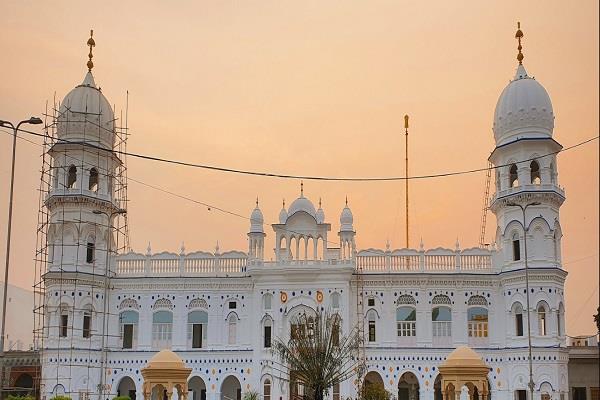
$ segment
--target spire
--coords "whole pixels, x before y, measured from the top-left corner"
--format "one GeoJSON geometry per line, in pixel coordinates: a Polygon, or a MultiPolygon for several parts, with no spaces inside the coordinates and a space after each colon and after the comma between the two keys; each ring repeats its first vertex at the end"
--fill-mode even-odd
{"type": "Polygon", "coordinates": [[[321,197],[319,199],[319,208],[322,208],[322,204],[321,197]]]}
{"type": "Polygon", "coordinates": [[[347,194],[345,198],[345,204],[347,208],[348,205],[348,199],[347,194]]]}
{"type": "Polygon", "coordinates": [[[260,207],[259,206],[259,199],[257,195],[256,200],[256,208],[260,207]]]}
{"type": "Polygon", "coordinates": [[[87,44],[89,47],[89,53],[88,55],[89,59],[87,63],[88,71],[92,72],[91,71],[94,65],[92,60],[93,56],[93,47],[95,47],[95,42],[93,38],[93,30],[90,30],[90,37],[87,42],[87,44]]]}
{"type": "Polygon", "coordinates": [[[517,32],[516,31],[515,37],[518,41],[518,51],[517,60],[519,61],[519,65],[522,65],[522,60],[524,59],[524,55],[522,53],[522,47],[521,40],[524,36],[524,35],[520,28],[520,22],[517,23],[518,27],[517,32]]]}
{"type": "Polygon", "coordinates": [[[303,194],[303,181],[301,181],[301,196],[299,197],[304,197],[303,194]]]}
{"type": "Polygon", "coordinates": [[[282,204],[282,208],[285,209],[285,198],[283,198],[282,204]]]}

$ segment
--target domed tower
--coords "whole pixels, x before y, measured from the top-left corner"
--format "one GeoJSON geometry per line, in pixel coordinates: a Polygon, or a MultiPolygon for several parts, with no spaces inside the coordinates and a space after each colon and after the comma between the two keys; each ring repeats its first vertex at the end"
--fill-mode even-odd
{"type": "Polygon", "coordinates": [[[256,202],[256,206],[252,212],[250,218],[250,229],[248,233],[249,243],[249,251],[248,256],[250,260],[258,260],[262,261],[264,258],[264,240],[265,236],[263,224],[264,224],[264,219],[263,214],[259,207],[259,202],[257,197],[256,202]]]}
{"type": "Polygon", "coordinates": [[[546,90],[533,76],[529,75],[524,66],[521,42],[524,33],[519,29],[516,35],[519,44],[517,57],[518,63],[516,74],[503,91],[498,100],[494,115],[493,129],[496,145],[489,159],[495,167],[495,182],[496,192],[491,200],[491,208],[497,219],[496,245],[500,248],[505,268],[523,268],[524,252],[524,226],[527,233],[528,259],[531,267],[560,266],[560,245],[561,233],[559,219],[559,209],[565,199],[564,192],[558,185],[558,178],[556,154],[563,147],[552,137],[554,125],[554,115],[551,100],[546,90]]]}
{"type": "Polygon", "coordinates": [[[341,213],[340,218],[340,230],[338,234],[340,238],[340,258],[343,260],[348,260],[353,258],[356,249],[355,240],[355,233],[353,226],[353,215],[348,205],[348,201],[346,197],[345,206],[341,213]]]}
{"type": "Polygon", "coordinates": [[[55,386],[70,393],[91,389],[96,393],[97,385],[102,384],[106,354],[105,350],[116,335],[109,333],[111,318],[108,310],[109,282],[115,273],[115,255],[124,245],[123,230],[125,209],[124,165],[116,152],[116,143],[121,140],[115,124],[115,117],[109,102],[95,82],[92,72],[94,39],[90,37],[87,43],[90,49],[87,73],[81,83],[68,93],[60,104],[54,125],[53,140],[47,152],[49,158],[51,179],[43,204],[48,216],[46,227],[47,259],[46,272],[42,278],[46,293],[44,316],[47,326],[43,346],[49,360],[60,359],[70,350],[74,357],[90,360],[89,364],[97,366],[88,371],[86,365],[73,368],[64,364],[44,365],[45,384],[49,391],[55,386]]]}

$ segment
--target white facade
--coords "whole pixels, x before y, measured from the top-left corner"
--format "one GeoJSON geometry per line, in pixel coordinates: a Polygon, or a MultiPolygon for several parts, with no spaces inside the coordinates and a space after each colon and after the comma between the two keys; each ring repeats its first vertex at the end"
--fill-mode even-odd
{"type": "MultiPolygon", "coordinates": [[[[381,379],[387,389],[404,399],[433,399],[438,366],[455,347],[468,344],[479,353],[490,367],[489,379],[492,399],[516,399],[529,380],[523,231],[521,206],[537,202],[526,210],[534,380],[537,400],[544,394],[563,400],[568,390],[564,319],[564,282],[567,274],[561,267],[559,209],[566,196],[558,184],[558,167],[555,155],[541,157],[561,147],[552,137],[554,115],[548,93],[519,66],[515,77],[501,95],[495,112],[494,131],[497,145],[489,158],[496,167],[496,191],[490,202],[499,226],[492,249],[441,249],[358,250],[359,236],[354,230],[352,213],[348,205],[342,208],[337,236],[319,204],[318,210],[303,193],[286,209],[285,204],[273,228],[275,262],[265,251],[264,219],[258,203],[251,214],[248,252],[189,252],[148,254],[128,253],[111,260],[111,280],[108,289],[103,288],[106,250],[114,240],[107,217],[117,212],[109,174],[121,161],[109,150],[115,141],[106,133],[115,128],[109,104],[95,84],[91,73],[62,103],[65,108],[58,126],[58,136],[70,141],[57,144],[50,154],[60,166],[65,154],[89,167],[77,169],[74,183],[69,164],[62,165],[46,203],[53,224],[47,238],[52,247],[46,279],[46,339],[43,344],[43,391],[47,397],[63,391],[75,398],[95,395],[101,379],[102,347],[106,347],[108,397],[136,390],[141,399],[142,378],[140,370],[159,349],[172,348],[192,370],[190,384],[195,400],[237,398],[237,391],[256,390],[265,394],[265,399],[288,399],[290,389],[275,367],[265,337],[270,328],[272,338],[290,336],[290,320],[303,310],[319,308],[340,314],[344,333],[357,323],[363,323],[367,334],[366,351],[369,379],[381,379]],[[364,316],[357,316],[356,271],[364,273],[364,316]],[[95,142],[94,158],[72,143],[83,140],[95,142]],[[77,106],[98,114],[96,122],[78,119],[77,106]],[[102,171],[95,186],[89,182],[92,166],[102,171]],[[102,312],[106,307],[109,317],[106,335],[102,336],[102,312]]],[[[333,400],[356,395],[353,382],[342,382],[339,395],[329,392],[333,400]]]]}

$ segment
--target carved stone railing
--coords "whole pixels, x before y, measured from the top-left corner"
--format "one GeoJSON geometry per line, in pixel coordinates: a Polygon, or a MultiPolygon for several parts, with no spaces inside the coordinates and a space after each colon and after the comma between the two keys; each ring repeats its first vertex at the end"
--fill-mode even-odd
{"type": "Polygon", "coordinates": [[[155,254],[143,254],[131,252],[119,256],[116,261],[116,277],[168,276],[246,276],[248,260],[246,253],[235,251],[231,251],[220,254],[215,254],[203,252],[198,252],[187,254],[178,254],[166,252],[155,254]]]}
{"type": "Polygon", "coordinates": [[[493,272],[492,261],[492,251],[485,249],[475,248],[463,250],[455,250],[438,248],[430,250],[422,250],[404,249],[391,251],[387,250],[369,249],[358,252],[356,259],[357,269],[364,273],[441,272],[462,272],[466,271],[481,272],[493,272]]]}
{"type": "Polygon", "coordinates": [[[564,189],[558,185],[554,184],[547,184],[535,185],[537,184],[528,184],[520,185],[515,187],[504,189],[493,194],[490,199],[490,204],[497,200],[505,197],[511,195],[517,194],[521,192],[538,191],[555,192],[564,197],[565,193],[564,189]]]}

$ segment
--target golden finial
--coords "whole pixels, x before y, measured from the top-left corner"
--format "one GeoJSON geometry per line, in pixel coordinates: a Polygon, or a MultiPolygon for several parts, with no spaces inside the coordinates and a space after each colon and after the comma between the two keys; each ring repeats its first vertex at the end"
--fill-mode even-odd
{"type": "Polygon", "coordinates": [[[321,198],[319,198],[319,207],[320,209],[322,205],[321,198]]]}
{"type": "Polygon", "coordinates": [[[283,199],[282,203],[284,204],[282,206],[285,210],[285,199],[283,199]]]}
{"type": "Polygon", "coordinates": [[[256,206],[258,209],[259,203],[259,199],[257,195],[256,200],[256,206]]]}
{"type": "Polygon", "coordinates": [[[303,181],[301,181],[301,197],[303,197],[303,181]]]}
{"type": "Polygon", "coordinates": [[[515,37],[518,41],[518,50],[517,61],[518,59],[520,65],[522,65],[522,61],[524,58],[524,56],[522,52],[522,47],[521,40],[524,36],[524,35],[520,28],[520,22],[517,23],[518,28],[515,37]]]}
{"type": "Polygon", "coordinates": [[[90,30],[90,37],[87,42],[87,46],[88,45],[90,50],[88,55],[89,59],[87,63],[88,71],[92,72],[91,71],[94,65],[92,61],[93,55],[93,47],[95,47],[95,42],[93,38],[93,30],[90,30]]]}
{"type": "Polygon", "coordinates": [[[404,124],[405,129],[408,129],[409,127],[409,116],[407,115],[405,115],[404,118],[405,123],[404,124]]]}
{"type": "Polygon", "coordinates": [[[346,195],[345,200],[345,205],[348,206],[348,198],[346,195]]]}

